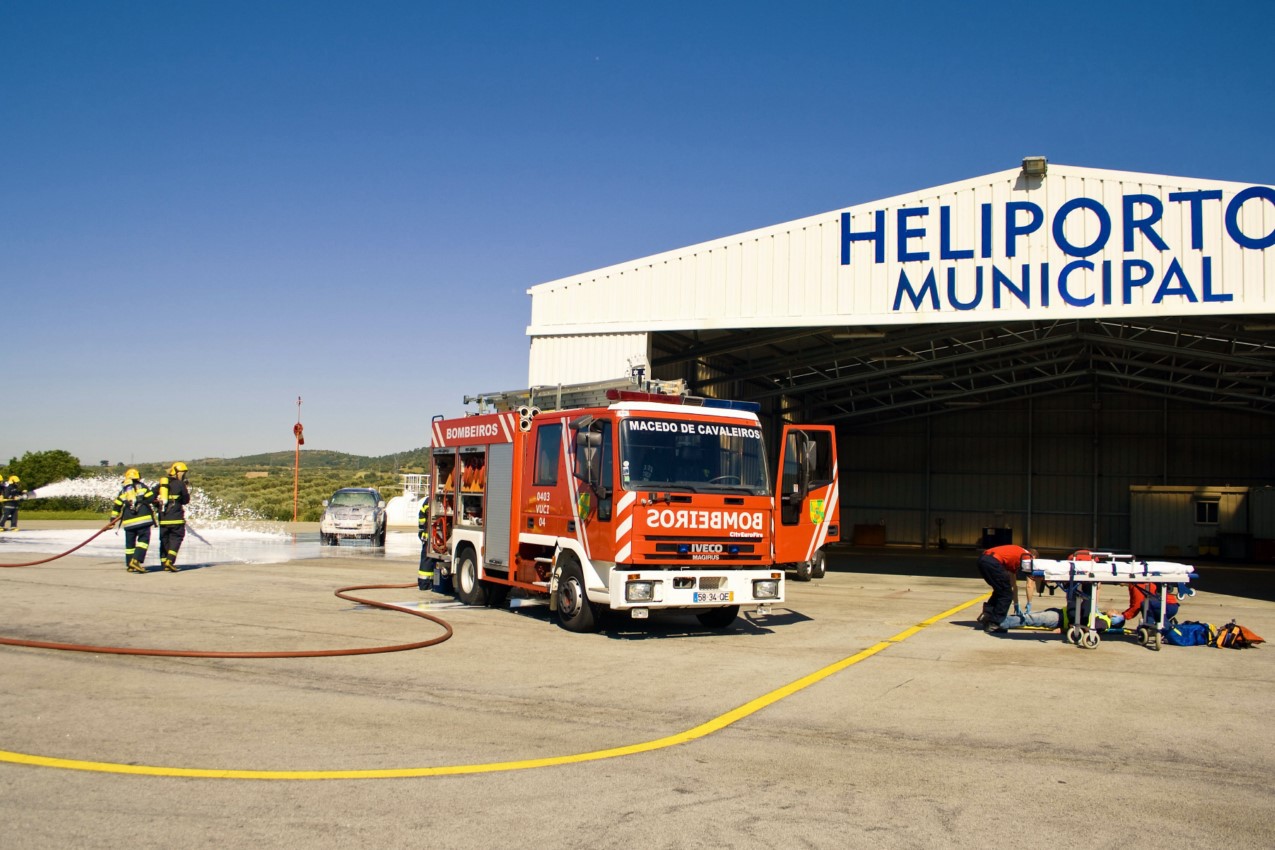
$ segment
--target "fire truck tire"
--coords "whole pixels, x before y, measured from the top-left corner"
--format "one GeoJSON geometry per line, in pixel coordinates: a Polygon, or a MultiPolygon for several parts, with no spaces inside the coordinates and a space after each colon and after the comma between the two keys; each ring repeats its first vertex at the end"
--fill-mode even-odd
{"type": "Polygon", "coordinates": [[[730,626],[737,617],[740,609],[738,605],[725,607],[709,609],[698,612],[696,616],[700,623],[707,628],[716,629],[724,629],[730,626]]]}
{"type": "Polygon", "coordinates": [[[811,571],[811,577],[814,579],[822,579],[826,574],[826,556],[822,549],[816,552],[811,571]]]}
{"type": "Polygon", "coordinates": [[[592,632],[597,630],[600,619],[595,605],[588,601],[581,567],[571,555],[561,555],[562,564],[557,587],[557,610],[561,624],[566,630],[576,632],[592,632]]]}
{"type": "Polygon", "coordinates": [[[801,582],[807,582],[811,580],[812,576],[812,562],[804,561],[796,563],[795,572],[795,580],[801,582]]]}
{"type": "Polygon", "coordinates": [[[464,604],[474,606],[482,606],[486,604],[487,598],[486,585],[478,578],[478,569],[474,551],[469,545],[458,550],[453,582],[457,598],[464,604]]]}

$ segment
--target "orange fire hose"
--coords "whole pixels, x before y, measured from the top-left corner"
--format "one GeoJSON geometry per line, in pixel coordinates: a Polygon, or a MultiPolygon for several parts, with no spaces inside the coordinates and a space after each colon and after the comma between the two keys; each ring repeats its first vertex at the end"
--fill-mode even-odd
{"type": "Polygon", "coordinates": [[[106,525],[84,541],[65,552],[42,559],[29,562],[9,564],[0,564],[0,568],[11,568],[33,566],[49,562],[66,556],[74,552],[83,547],[114,526],[114,519],[106,524],[106,525]]]}
{"type": "MultiPolygon", "coordinates": [[[[215,658],[281,658],[326,657],[374,654],[420,649],[441,643],[452,637],[454,629],[444,620],[428,613],[351,595],[350,591],[373,589],[397,589],[418,587],[416,582],[399,584],[358,585],[339,588],[334,593],[337,597],[368,606],[410,614],[431,621],[442,627],[445,633],[428,640],[403,644],[327,650],[267,651],[233,652],[134,648],[51,642],[0,637],[0,644],[23,647],[109,654],[178,657],[215,658]]],[[[0,564],[4,568],[38,565],[63,557],[81,548],[112,527],[112,521],[82,543],[63,553],[39,560],[20,564],[0,564]]]]}
{"type": "Polygon", "coordinates": [[[386,653],[424,648],[444,642],[454,634],[448,622],[425,612],[413,610],[350,595],[348,591],[368,589],[403,588],[415,588],[417,583],[413,583],[350,586],[338,589],[333,593],[340,598],[374,607],[403,612],[429,620],[439,625],[445,630],[445,634],[423,641],[404,644],[345,649],[280,651],[253,651],[245,652],[178,650],[114,647],[37,641],[0,637],[0,644],[36,648],[108,654],[208,658],[280,658],[327,657],[386,653]]]}

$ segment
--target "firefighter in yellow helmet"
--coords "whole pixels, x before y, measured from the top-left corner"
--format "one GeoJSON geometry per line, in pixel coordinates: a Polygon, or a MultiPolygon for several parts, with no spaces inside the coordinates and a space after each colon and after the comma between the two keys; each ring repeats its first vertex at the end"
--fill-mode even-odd
{"type": "Polygon", "coordinates": [[[141,478],[137,469],[129,468],[124,475],[124,485],[114,501],[111,517],[111,525],[118,521],[125,534],[125,558],[128,571],[140,573],[147,572],[143,566],[150,542],[151,528],[154,523],[155,494],[141,478]]]}
{"type": "Polygon", "coordinates": [[[159,514],[159,535],[161,563],[165,570],[177,572],[176,560],[186,533],[185,507],[190,501],[190,492],[186,480],[188,468],[185,463],[179,461],[172,464],[167,475],[159,480],[156,491],[159,514]]]}
{"type": "Polygon", "coordinates": [[[0,510],[0,531],[17,530],[18,518],[18,501],[26,497],[26,493],[20,486],[20,478],[16,475],[10,475],[6,481],[0,482],[0,502],[3,506],[0,510]]]}

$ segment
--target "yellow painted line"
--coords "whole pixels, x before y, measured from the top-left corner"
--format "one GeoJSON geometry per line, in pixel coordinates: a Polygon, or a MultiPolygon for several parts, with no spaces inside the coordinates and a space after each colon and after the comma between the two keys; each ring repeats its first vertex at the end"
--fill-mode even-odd
{"type": "Polygon", "coordinates": [[[25,754],[0,750],[0,762],[83,771],[152,776],[226,779],[293,780],[372,779],[424,777],[488,773],[532,769],[594,761],[649,752],[689,742],[717,732],[771,705],[915,635],[924,629],[988,598],[985,594],[925,620],[891,637],[683,732],[646,742],[570,755],[512,761],[464,765],[410,768],[293,771],[183,768],[75,760],[25,754]]]}

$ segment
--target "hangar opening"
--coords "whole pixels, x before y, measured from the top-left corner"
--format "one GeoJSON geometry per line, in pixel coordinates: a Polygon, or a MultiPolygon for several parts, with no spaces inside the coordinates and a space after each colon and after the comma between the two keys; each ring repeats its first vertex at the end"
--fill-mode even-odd
{"type": "Polygon", "coordinates": [[[1017,169],[696,245],[532,288],[531,385],[614,378],[636,357],[649,362],[653,378],[683,379],[694,394],[758,401],[774,426],[795,421],[838,426],[843,526],[862,542],[926,546],[973,546],[1010,540],[1044,549],[1107,548],[1149,556],[1210,556],[1275,560],[1275,248],[1275,192],[1267,187],[1049,165],[1027,161],[1017,169]]]}
{"type": "MultiPolygon", "coordinates": [[[[1245,330],[1243,322],[1168,320],[1153,324],[1108,319],[1006,324],[955,324],[873,330],[811,329],[802,332],[669,332],[653,334],[651,364],[656,376],[685,378],[693,393],[756,400],[778,420],[837,424],[842,468],[842,518],[847,529],[859,525],[861,537],[925,546],[982,544],[989,528],[1042,548],[1133,548],[1131,488],[1224,486],[1258,490],[1275,482],[1275,393],[1275,333],[1245,330]]],[[[1193,532],[1145,539],[1161,554],[1249,557],[1254,546],[1245,506],[1234,512],[1192,517],[1193,532]]]]}

